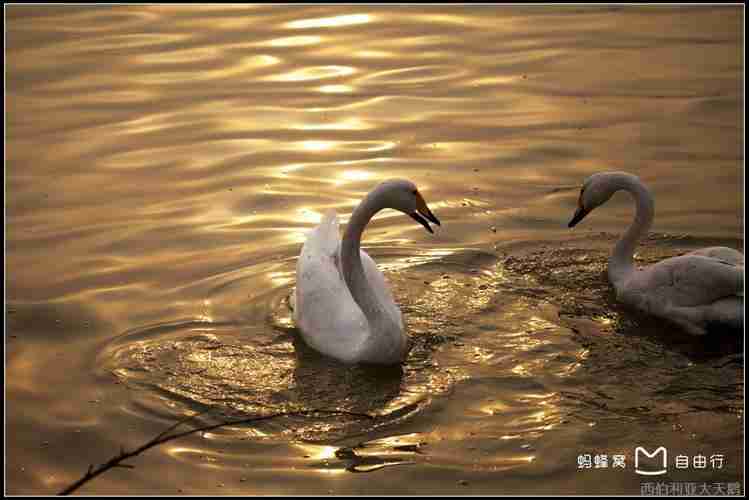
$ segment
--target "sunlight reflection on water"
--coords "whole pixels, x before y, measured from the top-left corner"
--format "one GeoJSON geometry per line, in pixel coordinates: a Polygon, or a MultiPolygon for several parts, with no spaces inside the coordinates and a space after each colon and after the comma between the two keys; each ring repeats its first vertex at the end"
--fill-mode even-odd
{"type": "Polygon", "coordinates": [[[586,229],[570,234],[566,226],[583,178],[596,170],[628,170],[645,180],[658,200],[654,234],[637,252],[642,263],[710,244],[743,247],[742,17],[736,7],[476,6],[185,5],[13,6],[6,9],[6,268],[8,493],[49,494],[123,446],[133,448],[196,409],[242,414],[277,408],[341,407],[371,412],[375,423],[326,417],[224,429],[152,450],[135,469],[104,474],[82,493],[127,494],[382,494],[639,493],[636,475],[574,476],[577,453],[633,448],[634,443],[709,448],[726,454],[728,467],[717,476],[695,470],[689,481],[742,481],[743,364],[734,345],[705,346],[681,338],[670,328],[617,308],[603,273],[609,249],[631,216],[631,201],[617,195],[586,229]],[[364,247],[386,273],[406,320],[413,347],[401,370],[383,371],[333,364],[299,343],[287,303],[301,242],[331,207],[345,225],[357,203],[379,180],[405,176],[416,183],[443,225],[432,236],[397,211],[384,211],[374,218],[364,236],[364,247]]]}

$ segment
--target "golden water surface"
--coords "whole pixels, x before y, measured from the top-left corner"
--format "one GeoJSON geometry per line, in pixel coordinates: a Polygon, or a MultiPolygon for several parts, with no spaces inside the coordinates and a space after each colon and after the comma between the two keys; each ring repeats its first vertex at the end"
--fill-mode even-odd
{"type": "Polygon", "coordinates": [[[419,6],[246,6],[16,6],[5,7],[6,202],[5,467],[7,493],[53,494],[120,451],[137,447],[188,414],[209,411],[202,419],[316,409],[337,409],[374,415],[371,421],[343,415],[279,419],[194,435],[153,448],[82,486],[85,494],[639,494],[647,479],[634,473],[634,447],[666,447],[672,455],[724,455],[722,468],[671,470],[661,481],[743,485],[743,346],[736,334],[707,340],[687,338],[674,327],[618,306],[604,275],[608,251],[632,218],[632,201],[621,192],[572,231],[567,228],[583,178],[599,170],[625,170],[640,176],[656,198],[655,226],[636,256],[645,263],[714,243],[743,250],[743,7],[419,6]],[[381,211],[364,233],[364,246],[384,271],[404,314],[413,347],[404,366],[386,369],[338,364],[313,352],[299,341],[287,304],[301,243],[326,210],[335,208],[344,224],[361,198],[380,181],[395,176],[415,181],[442,225],[433,236],[395,210],[381,211]],[[624,454],[626,468],[580,468],[579,456],[624,454]]]}

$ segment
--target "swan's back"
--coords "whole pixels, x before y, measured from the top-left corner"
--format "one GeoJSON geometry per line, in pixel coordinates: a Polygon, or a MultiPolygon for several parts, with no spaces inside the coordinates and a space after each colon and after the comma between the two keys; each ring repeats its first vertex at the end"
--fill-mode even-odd
{"type": "Polygon", "coordinates": [[[614,284],[619,299],[649,313],[668,318],[680,324],[690,333],[697,335],[704,335],[708,324],[724,325],[733,328],[743,328],[743,294],[744,280],[743,257],[737,252],[738,256],[722,250],[704,249],[704,252],[698,251],[664,260],[635,272],[624,281],[614,284]]]}
{"type": "Polygon", "coordinates": [[[297,264],[297,280],[295,296],[294,319],[305,341],[313,348],[325,354],[347,361],[358,359],[360,353],[368,336],[368,327],[366,318],[354,300],[340,273],[338,262],[340,242],[338,220],[334,210],[327,212],[318,226],[310,232],[305,242],[297,264]]]}
{"type": "Polygon", "coordinates": [[[686,255],[698,255],[718,260],[743,268],[744,266],[744,255],[734,249],[726,247],[708,247],[690,252],[686,255]]]}
{"type": "Polygon", "coordinates": [[[622,286],[615,283],[615,287],[620,291],[628,290],[635,293],[647,294],[656,297],[660,297],[676,305],[689,307],[709,304],[723,298],[739,295],[743,288],[743,268],[734,264],[702,255],[692,253],[663,260],[636,272],[622,286]]]}

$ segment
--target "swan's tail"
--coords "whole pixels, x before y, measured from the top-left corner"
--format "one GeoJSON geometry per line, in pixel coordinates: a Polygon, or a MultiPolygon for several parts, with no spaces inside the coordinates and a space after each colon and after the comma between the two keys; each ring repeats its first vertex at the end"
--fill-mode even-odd
{"type": "Polygon", "coordinates": [[[337,254],[340,241],[338,218],[334,209],[329,209],[323,216],[320,223],[310,234],[305,245],[310,244],[310,251],[312,254],[333,256],[337,254]]]}
{"type": "Polygon", "coordinates": [[[744,325],[744,301],[743,296],[734,296],[721,299],[701,309],[703,316],[704,327],[708,330],[715,330],[722,331],[726,330],[743,331],[744,325]]]}

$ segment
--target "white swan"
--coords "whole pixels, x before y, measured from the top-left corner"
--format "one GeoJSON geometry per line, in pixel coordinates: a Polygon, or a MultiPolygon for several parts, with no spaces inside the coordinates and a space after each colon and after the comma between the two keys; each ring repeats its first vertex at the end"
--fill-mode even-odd
{"type": "Polygon", "coordinates": [[[375,213],[386,208],[393,208],[409,215],[431,232],[428,220],[440,226],[439,221],[431,212],[414,184],[406,180],[390,180],[377,185],[355,209],[348,224],[342,242],[339,236],[337,216],[333,210],[326,213],[320,225],[311,231],[304,244],[296,268],[296,289],[293,301],[294,319],[305,342],[319,352],[348,363],[360,362],[390,364],[401,362],[407,353],[408,345],[400,310],[395,303],[384,277],[374,262],[360,247],[362,232],[375,213]]]}
{"type": "Polygon", "coordinates": [[[648,233],[654,216],[654,201],[649,191],[636,176],[623,172],[604,172],[592,175],[585,180],[578,199],[578,207],[567,227],[573,227],[595,208],[604,203],[617,191],[625,190],[634,198],[636,209],[634,222],[615,245],[608,262],[608,277],[616,291],[617,299],[648,313],[671,320],[693,335],[704,335],[708,324],[716,323],[743,329],[743,306],[744,256],[735,250],[725,247],[709,247],[664,260],[644,268],[636,269],[633,260],[633,253],[640,238],[648,233]]]}

